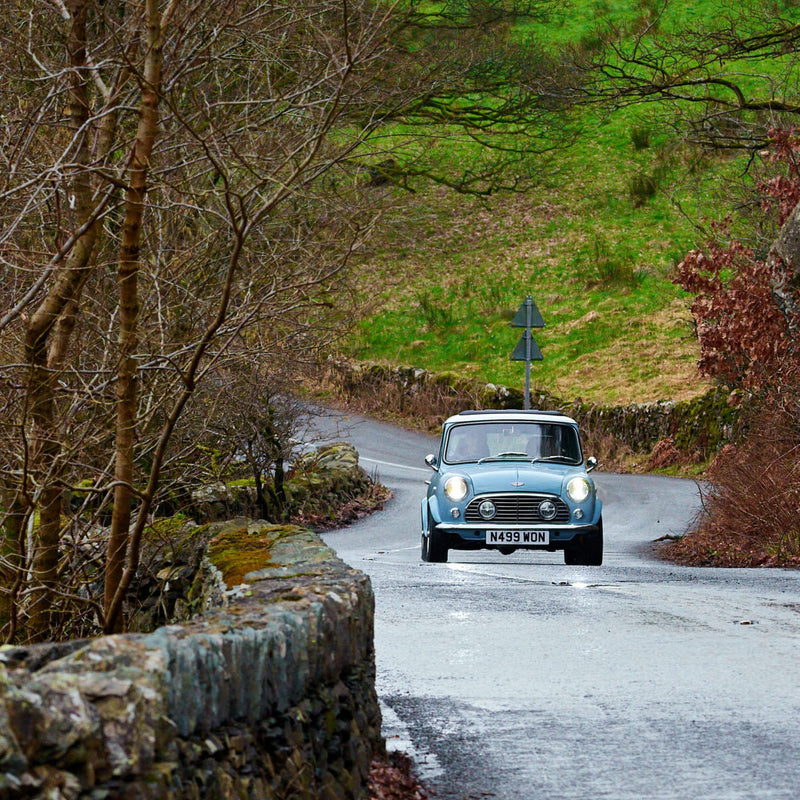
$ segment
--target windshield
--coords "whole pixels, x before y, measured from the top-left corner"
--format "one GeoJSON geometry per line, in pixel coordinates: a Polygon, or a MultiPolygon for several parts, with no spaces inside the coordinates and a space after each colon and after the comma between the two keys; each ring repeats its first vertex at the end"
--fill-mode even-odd
{"type": "Polygon", "coordinates": [[[444,461],[448,463],[459,463],[472,462],[488,458],[516,458],[530,460],[550,460],[563,463],[578,464],[582,462],[582,457],[577,430],[569,425],[540,422],[516,422],[461,423],[450,428],[445,446],[444,461]]]}

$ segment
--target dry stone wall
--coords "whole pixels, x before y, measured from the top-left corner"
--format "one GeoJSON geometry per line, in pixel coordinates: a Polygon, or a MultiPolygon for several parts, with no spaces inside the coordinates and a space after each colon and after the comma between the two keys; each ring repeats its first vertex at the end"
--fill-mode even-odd
{"type": "MultiPolygon", "coordinates": [[[[697,453],[700,458],[709,458],[735,435],[739,421],[738,399],[722,386],[700,397],[687,401],[668,401],[612,406],[582,402],[581,398],[570,403],[541,391],[532,390],[531,406],[538,409],[562,411],[577,420],[586,438],[593,436],[609,436],[626,445],[635,452],[648,453],[661,441],[670,440],[683,450],[697,453]]],[[[390,401],[401,415],[404,411],[439,421],[449,415],[467,408],[513,409],[523,407],[523,395],[520,390],[495,384],[481,384],[446,373],[437,374],[420,369],[330,359],[328,365],[329,375],[348,401],[361,400],[369,407],[377,407],[390,401]]]]}
{"type": "Polygon", "coordinates": [[[374,601],[368,577],[344,564],[311,531],[302,531],[275,544],[269,568],[250,573],[223,605],[186,624],[163,627],[151,634],[110,636],[84,642],[0,649],[0,797],[57,800],[150,800],[192,798],[286,798],[332,800],[364,797],[371,758],[382,746],[379,709],[374,683],[373,621],[374,601]]]}

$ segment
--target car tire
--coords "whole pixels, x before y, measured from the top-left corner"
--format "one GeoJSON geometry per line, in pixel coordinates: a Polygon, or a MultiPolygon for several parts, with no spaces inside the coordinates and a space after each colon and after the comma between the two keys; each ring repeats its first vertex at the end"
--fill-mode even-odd
{"type": "Polygon", "coordinates": [[[422,545],[423,560],[428,562],[437,563],[442,563],[447,562],[449,549],[447,543],[446,534],[440,532],[435,529],[435,524],[429,510],[428,516],[427,529],[427,536],[423,535],[423,539],[428,541],[422,545]]]}
{"type": "Polygon", "coordinates": [[[421,535],[421,542],[420,546],[421,552],[421,559],[424,563],[429,561],[428,538],[424,532],[421,535]]]}
{"type": "Polygon", "coordinates": [[[579,543],[567,545],[564,551],[564,560],[566,565],[593,566],[600,566],[603,562],[603,551],[604,547],[602,518],[599,519],[596,532],[581,535],[579,543]]]}

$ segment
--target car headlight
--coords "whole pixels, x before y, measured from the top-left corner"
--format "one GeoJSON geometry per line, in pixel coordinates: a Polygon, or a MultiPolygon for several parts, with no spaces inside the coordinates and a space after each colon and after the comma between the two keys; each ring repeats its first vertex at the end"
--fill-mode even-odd
{"type": "Polygon", "coordinates": [[[583,477],[573,477],[568,483],[566,489],[568,495],[574,502],[581,502],[587,499],[591,493],[591,486],[588,480],[583,477]]]}
{"type": "Polygon", "coordinates": [[[463,477],[455,475],[447,478],[444,484],[444,491],[447,498],[454,502],[459,502],[465,498],[468,491],[467,482],[463,477]]]}

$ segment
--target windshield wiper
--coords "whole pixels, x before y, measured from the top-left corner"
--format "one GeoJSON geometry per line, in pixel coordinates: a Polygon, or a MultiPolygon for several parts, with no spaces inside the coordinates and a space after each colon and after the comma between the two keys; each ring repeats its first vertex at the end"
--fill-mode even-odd
{"type": "Polygon", "coordinates": [[[528,453],[515,451],[506,451],[481,458],[477,463],[481,463],[497,459],[514,458],[529,459],[528,453]]]}

